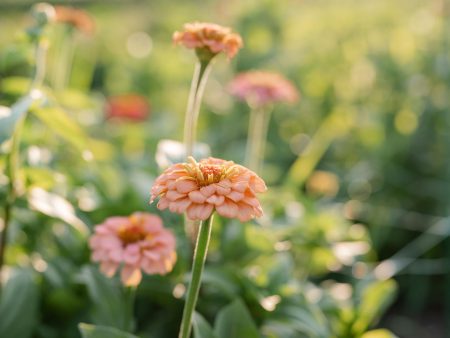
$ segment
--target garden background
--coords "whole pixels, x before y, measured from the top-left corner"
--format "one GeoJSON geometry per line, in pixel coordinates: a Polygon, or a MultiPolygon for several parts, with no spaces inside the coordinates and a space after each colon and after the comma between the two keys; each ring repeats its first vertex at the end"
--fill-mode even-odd
{"type": "MultiPolygon", "coordinates": [[[[301,92],[301,100],[293,105],[276,105],[271,119],[264,169],[260,174],[270,188],[262,202],[266,214],[261,220],[240,226],[217,220],[205,283],[204,297],[199,304],[199,311],[211,324],[219,310],[239,295],[266,337],[326,337],[319,327],[282,331],[283,319],[293,316],[292,323],[311,323],[308,306],[319,306],[335,337],[359,337],[368,325],[349,312],[366,313],[372,326],[386,328],[401,338],[447,337],[450,327],[450,246],[449,235],[450,121],[450,4],[445,0],[390,0],[172,1],[123,1],[70,1],[50,3],[70,5],[86,10],[95,21],[95,30],[88,34],[60,26],[50,29],[45,93],[53,103],[28,117],[21,147],[21,182],[5,258],[10,271],[22,266],[16,285],[26,287],[11,291],[17,307],[23,302],[21,325],[29,327],[33,337],[78,337],[77,323],[84,322],[120,327],[116,320],[121,304],[105,303],[117,290],[99,286],[95,266],[90,263],[85,233],[111,215],[127,215],[139,210],[159,213],[180,239],[185,234],[179,219],[148,205],[150,187],[168,153],[157,144],[164,138],[181,141],[185,109],[195,58],[192,51],[172,45],[172,33],[188,21],[218,22],[241,34],[245,46],[233,60],[217,59],[207,86],[199,122],[198,139],[210,145],[212,156],[243,162],[248,122],[248,107],[231,96],[226,87],[236,73],[260,68],[279,72],[291,80],[301,92]],[[148,117],[138,122],[106,117],[105,107],[110,97],[131,93],[143,96],[151,106],[148,117]],[[300,281],[303,308],[292,300],[291,306],[306,313],[291,311],[272,318],[277,302],[271,296],[280,294],[289,304],[290,293],[298,295],[292,280],[300,281]],[[396,281],[392,284],[372,285],[366,304],[358,290],[371,272],[377,281],[396,281]]],[[[32,20],[28,11],[34,2],[0,0],[0,105],[10,106],[26,93],[34,62],[33,46],[23,37],[32,20]]],[[[169,277],[148,277],[138,289],[135,326],[143,337],[174,337],[183,304],[175,289],[191,266],[187,240],[180,240],[178,265],[169,277]]],[[[8,180],[4,173],[6,147],[2,147],[0,162],[0,198],[5,198],[8,180]]]]}

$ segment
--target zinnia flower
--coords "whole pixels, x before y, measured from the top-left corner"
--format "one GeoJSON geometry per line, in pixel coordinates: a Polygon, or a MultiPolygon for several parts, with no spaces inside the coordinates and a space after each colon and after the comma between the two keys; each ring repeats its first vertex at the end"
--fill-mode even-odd
{"type": "Polygon", "coordinates": [[[281,75],[276,73],[261,71],[251,71],[237,75],[229,85],[229,89],[232,94],[243,100],[247,100],[251,105],[260,106],[275,102],[280,102],[295,103],[299,98],[299,93],[292,83],[281,75]]]}
{"type": "Polygon", "coordinates": [[[80,9],[64,6],[55,6],[56,18],[56,22],[65,23],[71,25],[81,31],[89,35],[93,33],[95,29],[95,25],[94,21],[90,15],[86,12],[80,9]]]}
{"type": "Polygon", "coordinates": [[[159,196],[158,208],[162,210],[167,208],[176,213],[187,213],[187,217],[192,220],[205,220],[210,217],[215,209],[219,215],[229,218],[238,218],[242,223],[253,218],[262,216],[263,212],[255,193],[265,192],[267,188],[263,180],[257,174],[246,168],[233,162],[209,157],[198,162],[190,156],[187,163],[178,163],[165,170],[162,175],[157,178],[151,190],[151,202],[159,196]]]}
{"type": "Polygon", "coordinates": [[[178,44],[183,44],[186,48],[195,49],[199,52],[205,50],[214,56],[222,51],[227,54],[228,58],[232,58],[236,55],[238,51],[243,45],[242,38],[237,34],[232,32],[230,28],[211,23],[193,22],[195,23],[188,23],[184,25],[184,30],[180,32],[176,31],[173,36],[173,41],[178,44]]]}
{"type": "Polygon", "coordinates": [[[132,120],[137,121],[141,121],[145,120],[148,116],[150,111],[150,107],[146,99],[140,95],[132,94],[128,94],[126,95],[122,95],[111,97],[108,99],[105,110],[107,118],[116,118],[132,120]]]}
{"type": "Polygon", "coordinates": [[[139,284],[142,278],[141,270],[148,274],[159,274],[163,275],[171,271],[176,261],[175,242],[175,237],[171,232],[163,227],[162,221],[158,216],[147,213],[141,213],[137,212],[128,217],[111,217],[107,219],[101,224],[95,227],[95,232],[90,239],[89,244],[92,251],[92,261],[100,263],[100,269],[102,273],[111,278],[121,266],[121,279],[124,285],[131,286],[135,286],[139,284]]]}

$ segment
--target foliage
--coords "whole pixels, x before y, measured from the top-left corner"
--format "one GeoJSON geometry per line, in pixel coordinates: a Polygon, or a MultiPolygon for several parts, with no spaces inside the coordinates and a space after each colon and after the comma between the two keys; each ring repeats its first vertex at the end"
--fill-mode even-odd
{"type": "MultiPolygon", "coordinates": [[[[249,1],[231,5],[223,1],[208,1],[203,4],[148,2],[125,5],[90,4],[85,7],[97,20],[98,32],[91,38],[56,25],[49,28],[48,76],[38,92],[28,92],[34,64],[32,41],[17,33],[17,21],[24,13],[6,7],[0,25],[4,32],[0,39],[0,201],[7,200],[7,157],[15,124],[26,115],[20,149],[17,198],[5,257],[11,273],[0,297],[0,337],[67,338],[81,337],[176,337],[184,296],[182,291],[190,270],[191,244],[182,227],[183,219],[148,206],[149,188],[161,171],[154,156],[160,139],[181,139],[183,117],[194,60],[190,52],[171,48],[171,33],[191,19],[224,20],[244,37],[245,47],[232,63],[217,59],[206,92],[199,125],[199,139],[209,144],[214,156],[243,162],[249,107],[234,101],[226,91],[226,84],[236,72],[258,68],[281,71],[299,86],[303,98],[298,106],[276,106],[270,127],[263,177],[271,186],[263,201],[265,216],[259,221],[242,224],[217,217],[193,329],[195,338],[250,337],[285,338],[388,338],[396,335],[376,326],[400,292],[400,306],[420,313],[441,306],[445,285],[438,275],[446,271],[437,261],[426,270],[437,275],[437,284],[426,276],[419,280],[408,274],[420,270],[416,256],[400,250],[410,241],[427,235],[427,230],[448,211],[448,109],[448,20],[432,4],[416,1],[316,1],[249,1]],[[122,289],[117,279],[106,279],[89,260],[87,237],[94,225],[113,215],[125,215],[141,210],[157,213],[177,236],[179,260],[170,276],[146,276],[136,292],[134,309],[131,291],[122,289]],[[149,120],[137,122],[106,119],[104,110],[108,97],[133,91],[150,99],[152,110],[149,120]],[[411,261],[403,270],[381,271],[375,268],[392,257],[411,261]],[[57,78],[65,66],[73,70],[66,79],[57,78]],[[72,57],[61,52],[72,47],[72,57]]],[[[386,321],[397,335],[421,336],[420,328],[386,321]]],[[[444,246],[425,247],[424,257],[431,260],[442,258],[444,246]]]]}

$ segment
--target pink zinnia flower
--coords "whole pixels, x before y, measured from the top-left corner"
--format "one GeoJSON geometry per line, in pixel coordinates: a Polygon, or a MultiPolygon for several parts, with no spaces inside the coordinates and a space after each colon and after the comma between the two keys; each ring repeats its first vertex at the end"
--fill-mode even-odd
{"type": "Polygon", "coordinates": [[[162,175],[157,178],[151,190],[151,202],[159,196],[158,208],[162,210],[167,208],[176,213],[187,213],[187,217],[192,220],[206,220],[216,210],[219,215],[229,218],[237,218],[242,222],[247,221],[255,217],[260,217],[263,213],[260,203],[255,194],[263,192],[267,189],[263,180],[257,174],[246,168],[231,161],[227,161],[210,157],[197,162],[190,156],[188,163],[180,163],[173,165],[164,171],[162,175]]]}
{"type": "Polygon", "coordinates": [[[89,244],[92,251],[92,261],[100,263],[100,269],[102,273],[111,278],[115,274],[119,267],[122,267],[121,272],[121,279],[124,285],[131,286],[135,286],[139,284],[142,278],[141,270],[148,274],[159,274],[163,275],[171,271],[176,261],[175,242],[175,237],[171,232],[163,227],[162,221],[158,216],[147,213],[141,213],[137,212],[128,217],[111,217],[95,227],[95,232],[90,239],[89,244]]]}
{"type": "Polygon", "coordinates": [[[188,23],[184,25],[184,30],[180,32],[176,31],[173,36],[173,41],[178,44],[182,44],[186,47],[192,49],[205,49],[214,55],[223,52],[227,54],[228,58],[232,58],[236,55],[238,51],[243,45],[242,38],[237,34],[232,32],[230,28],[211,23],[196,22],[192,23],[188,23]]]}
{"type": "Polygon", "coordinates": [[[299,93],[293,84],[281,75],[276,73],[261,71],[251,71],[237,75],[229,85],[229,89],[232,94],[243,100],[247,100],[251,105],[260,106],[275,102],[280,102],[295,103],[299,98],[299,93]]]}

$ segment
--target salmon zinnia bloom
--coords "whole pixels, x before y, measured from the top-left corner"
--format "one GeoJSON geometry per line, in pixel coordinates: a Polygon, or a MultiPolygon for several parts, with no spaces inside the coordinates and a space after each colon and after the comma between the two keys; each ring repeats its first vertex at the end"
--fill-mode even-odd
{"type": "Polygon", "coordinates": [[[173,41],[178,44],[182,44],[186,47],[192,49],[209,51],[213,56],[221,52],[225,52],[230,59],[234,57],[243,45],[242,38],[237,34],[232,32],[230,28],[221,26],[213,23],[195,22],[193,23],[188,23],[184,25],[184,30],[180,32],[176,31],[173,36],[173,41]]]}
{"type": "Polygon", "coordinates": [[[270,103],[279,102],[295,103],[299,98],[299,93],[292,83],[281,75],[277,73],[262,71],[250,71],[237,75],[230,84],[229,89],[232,94],[243,100],[246,100],[249,104],[257,106],[263,106],[270,103]]]}
{"type": "Polygon", "coordinates": [[[246,168],[233,162],[210,157],[197,162],[190,156],[187,163],[178,163],[165,170],[162,175],[157,178],[151,190],[151,202],[159,196],[158,208],[162,210],[167,208],[176,213],[187,213],[187,217],[192,220],[207,220],[215,210],[219,215],[229,218],[238,218],[242,223],[253,218],[262,216],[263,212],[256,194],[267,190],[265,183],[257,174],[246,168]]]}
{"type": "Polygon", "coordinates": [[[111,217],[95,227],[95,232],[90,239],[89,244],[92,251],[92,261],[100,263],[100,269],[102,273],[111,278],[121,266],[121,279],[124,285],[129,286],[135,286],[139,284],[142,278],[141,270],[148,274],[159,274],[163,275],[171,271],[176,261],[175,238],[171,232],[163,227],[162,220],[157,216],[152,214],[137,212],[128,217],[111,217]]]}
{"type": "Polygon", "coordinates": [[[92,35],[95,29],[95,25],[94,21],[90,15],[86,12],[82,10],[71,7],[63,6],[55,6],[56,18],[56,22],[65,23],[74,27],[88,35],[92,35]]]}

